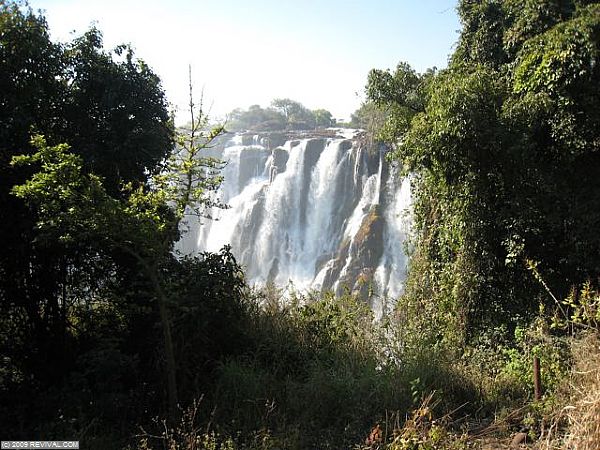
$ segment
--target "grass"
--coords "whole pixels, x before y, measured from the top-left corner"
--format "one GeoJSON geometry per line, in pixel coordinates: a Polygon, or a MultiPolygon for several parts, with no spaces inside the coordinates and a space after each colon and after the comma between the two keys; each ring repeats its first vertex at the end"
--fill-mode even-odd
{"type": "MultiPolygon", "coordinates": [[[[478,448],[507,448],[516,433],[525,432],[528,446],[541,450],[567,448],[587,450],[600,448],[600,343],[597,330],[571,336],[570,331],[550,329],[551,318],[541,316],[510,331],[504,328],[481,330],[477,339],[458,347],[456,338],[440,339],[440,317],[413,317],[411,308],[404,308],[376,322],[369,307],[355,296],[326,294],[288,295],[284,302],[278,289],[271,289],[248,296],[238,314],[235,329],[223,313],[207,307],[198,318],[230,333],[219,334],[218,340],[229,339],[244,345],[225,345],[217,352],[212,342],[194,338],[198,325],[180,329],[180,339],[188,344],[179,354],[178,363],[182,372],[200,380],[195,384],[182,384],[181,396],[181,416],[179,422],[166,423],[160,410],[160,398],[148,405],[146,414],[124,418],[126,431],[114,429],[116,419],[114,397],[97,390],[93,392],[95,410],[84,409],[69,429],[89,449],[122,448],[142,450],[265,450],[342,449],[365,450],[452,450],[478,448]],[[534,355],[540,357],[545,393],[542,401],[534,401],[530,362],[534,355]]],[[[143,406],[132,384],[132,392],[119,401],[135,412],[143,406]]],[[[57,438],[67,431],[61,421],[38,425],[38,430],[54,430],[57,438]]],[[[77,395],[72,385],[65,385],[63,394],[77,395]]],[[[160,378],[154,392],[161,392],[160,378]]],[[[98,361],[90,365],[98,371],[98,361]]]]}
{"type": "Polygon", "coordinates": [[[590,450],[596,450],[600,448],[600,341],[598,333],[587,333],[581,338],[573,341],[574,363],[571,374],[557,394],[557,404],[549,427],[540,439],[539,450],[559,449],[590,450]]]}
{"type": "Polygon", "coordinates": [[[362,449],[413,450],[474,448],[485,442],[503,442],[522,427],[530,426],[532,436],[539,434],[539,426],[549,407],[531,406],[532,383],[527,379],[531,354],[538,352],[546,354],[545,379],[555,381],[562,375],[549,363],[562,357],[562,345],[535,324],[520,331],[519,337],[499,344],[497,338],[481,339],[476,347],[457,349],[430,345],[433,338],[420,320],[416,329],[391,317],[379,322],[374,321],[371,310],[358,298],[348,295],[337,298],[330,294],[294,297],[284,302],[263,295],[277,296],[277,291],[257,296],[256,307],[250,308],[246,352],[222,359],[217,365],[202,401],[192,404],[194,421],[168,431],[158,422],[138,448],[225,449],[362,449]]]}

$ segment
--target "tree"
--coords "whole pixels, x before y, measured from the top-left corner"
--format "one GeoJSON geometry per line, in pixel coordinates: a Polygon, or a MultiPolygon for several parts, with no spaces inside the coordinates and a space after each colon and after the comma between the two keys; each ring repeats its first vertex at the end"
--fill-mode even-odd
{"type": "MultiPolygon", "coordinates": [[[[158,175],[174,145],[173,124],[158,77],[124,45],[111,52],[103,50],[101,33],[95,28],[68,44],[55,44],[49,39],[48,26],[43,16],[16,2],[0,2],[0,56],[3,63],[0,78],[0,209],[6,213],[0,223],[0,301],[3,325],[12,330],[10,337],[0,336],[0,351],[4,360],[9,359],[26,392],[57,385],[74,364],[72,352],[75,341],[70,314],[78,305],[94,301],[99,292],[126,276],[135,277],[141,264],[121,248],[100,237],[98,225],[87,230],[84,225],[91,225],[88,213],[105,225],[114,225],[116,204],[107,200],[132,202],[137,198],[148,213],[150,191],[144,190],[149,175],[158,175]],[[74,209],[71,215],[48,203],[42,208],[30,208],[10,193],[13,185],[24,185],[31,177],[36,163],[11,165],[12,156],[23,154],[33,157],[45,148],[54,148],[62,142],[69,142],[71,151],[80,158],[75,162],[66,158],[62,167],[56,162],[55,172],[71,170],[73,185],[68,187],[69,178],[56,178],[47,189],[61,190],[69,198],[55,197],[56,203],[74,209]],[[32,132],[45,135],[46,142],[29,143],[32,132]],[[99,204],[84,201],[86,196],[97,200],[99,204]],[[104,220],[99,210],[108,214],[104,220]],[[44,232],[50,226],[54,233],[44,232]]],[[[170,210],[164,205],[154,211],[168,217],[170,210]]],[[[39,188],[51,180],[39,180],[39,188]]]]}
{"type": "Polygon", "coordinates": [[[102,35],[95,27],[65,47],[64,56],[66,67],[63,76],[68,87],[62,113],[64,126],[53,138],[57,142],[69,142],[74,151],[82,155],[88,168],[104,177],[107,188],[117,194],[121,181],[144,181],[148,173],[155,174],[161,169],[161,164],[173,146],[173,125],[168,106],[159,78],[143,61],[136,59],[131,47],[122,45],[110,53],[103,50],[102,35]]]}
{"type": "Polygon", "coordinates": [[[371,70],[368,76],[366,92],[369,100],[366,105],[365,113],[371,119],[372,125],[383,120],[383,124],[378,124],[378,137],[385,141],[392,142],[407,131],[414,116],[424,111],[428,84],[433,78],[435,74],[435,68],[428,71],[424,74],[418,74],[406,63],[399,63],[393,75],[389,70],[371,70]]]}
{"type": "Polygon", "coordinates": [[[374,102],[369,101],[363,103],[356,111],[351,114],[350,125],[351,127],[364,129],[368,131],[372,134],[376,134],[383,126],[387,118],[385,111],[381,108],[377,107],[374,102]]]}
{"type": "Polygon", "coordinates": [[[272,106],[279,111],[285,116],[288,128],[295,129],[311,129],[315,127],[315,118],[312,112],[299,102],[286,98],[280,98],[272,100],[272,106]]]}
{"type": "Polygon", "coordinates": [[[151,284],[160,315],[165,349],[169,409],[171,417],[175,417],[178,400],[177,373],[169,309],[169,298],[165,288],[164,267],[173,257],[173,247],[178,237],[181,223],[186,215],[201,215],[207,205],[215,205],[208,194],[219,186],[221,162],[212,158],[202,157],[201,152],[224,130],[221,126],[206,132],[208,120],[201,110],[197,113],[190,99],[191,127],[189,135],[181,135],[178,141],[179,146],[170,157],[163,172],[154,177],[150,185],[129,183],[125,186],[124,195],[112,196],[104,185],[104,179],[94,174],[84,172],[83,158],[69,151],[69,145],[49,146],[43,137],[38,136],[32,141],[37,153],[13,157],[13,165],[32,165],[40,167],[25,183],[13,187],[14,194],[28,203],[38,214],[37,226],[43,238],[51,241],[87,243],[89,253],[123,252],[132,256],[151,284]]]}
{"type": "Polygon", "coordinates": [[[328,110],[322,109],[312,110],[312,112],[315,118],[315,122],[317,127],[330,127],[335,126],[336,122],[332,115],[328,110]]]}
{"type": "Polygon", "coordinates": [[[11,157],[29,150],[31,127],[43,132],[55,129],[60,120],[65,88],[60,76],[64,69],[62,47],[50,41],[46,22],[43,17],[35,15],[30,9],[20,9],[18,4],[10,2],[0,2],[0,57],[2,69],[0,73],[0,209],[3,213],[0,223],[0,310],[3,317],[22,317],[18,332],[13,338],[13,347],[3,342],[0,349],[3,354],[27,365],[30,372],[41,373],[43,369],[50,380],[56,375],[57,368],[42,369],[44,357],[54,358],[60,368],[61,360],[56,349],[47,344],[50,336],[60,336],[60,306],[56,301],[64,274],[61,264],[51,248],[45,252],[39,252],[33,229],[34,219],[21,202],[10,194],[11,186],[22,181],[27,174],[10,166],[11,157]],[[26,341],[36,341],[36,349],[40,354],[40,358],[23,358],[33,349],[25,349],[20,344],[26,341]]]}
{"type": "Polygon", "coordinates": [[[242,130],[254,130],[258,131],[267,130],[282,130],[286,128],[286,119],[281,112],[273,108],[268,108],[264,109],[259,105],[251,105],[248,110],[236,109],[229,114],[228,129],[237,131],[242,130]]]}
{"type": "Polygon", "coordinates": [[[303,106],[299,102],[286,98],[278,98],[271,101],[271,106],[275,108],[281,112],[285,117],[286,121],[289,122],[295,113],[296,114],[302,110],[303,106]]]}
{"type": "Polygon", "coordinates": [[[112,52],[104,52],[102,45],[102,34],[94,27],[68,45],[55,44],[50,41],[45,18],[11,2],[3,2],[0,6],[0,50],[4,69],[0,77],[2,107],[0,111],[2,160],[0,170],[11,174],[15,169],[7,169],[10,156],[29,148],[31,129],[46,136],[50,143],[70,142],[74,151],[84,156],[87,168],[102,174],[113,192],[118,192],[121,181],[144,180],[147,172],[156,173],[162,160],[167,156],[173,144],[173,126],[159,78],[141,61],[135,58],[132,49],[126,46],[119,46],[112,52]]]}
{"type": "Polygon", "coordinates": [[[66,366],[57,362],[50,371],[44,359],[60,361],[64,354],[65,306],[59,301],[63,292],[74,288],[75,280],[86,278],[85,250],[73,241],[67,254],[59,244],[41,241],[34,225],[39,219],[9,192],[13,185],[22,183],[31,175],[30,168],[10,166],[12,156],[37,151],[30,143],[31,132],[43,134],[50,146],[69,141],[73,152],[82,156],[84,162],[83,171],[98,173],[104,177],[104,185],[111,195],[120,195],[122,183],[144,181],[148,175],[157,173],[173,146],[173,126],[159,78],[141,61],[136,59],[130,48],[120,47],[112,53],[102,50],[101,33],[94,28],[68,45],[54,43],[49,39],[48,26],[43,16],[16,2],[0,2],[0,58],[2,62],[0,79],[0,210],[7,212],[0,224],[0,307],[6,317],[26,315],[21,329],[28,337],[28,348],[21,351],[13,345],[17,358],[33,366],[28,368],[39,377],[50,379],[66,366]],[[29,352],[40,354],[36,359],[23,356],[29,352]]]}
{"type": "Polygon", "coordinates": [[[306,129],[312,129],[318,126],[323,127],[335,126],[335,120],[330,112],[324,109],[310,110],[300,103],[290,99],[276,99],[272,101],[272,106],[264,109],[259,105],[251,105],[247,110],[239,109],[235,109],[229,114],[228,129],[234,130],[275,131],[289,129],[295,130],[306,129]]]}
{"type": "Polygon", "coordinates": [[[394,155],[413,175],[415,220],[419,238],[408,283],[408,294],[433,299],[444,313],[454,317],[465,338],[477,327],[511,322],[514,316],[535,313],[545,292],[527,271],[525,259],[543,262],[546,280],[557,295],[565,295],[571,284],[578,284],[600,273],[600,243],[591,231],[600,221],[598,174],[600,170],[598,97],[600,38],[600,4],[586,1],[501,2],[493,0],[479,2],[464,0],[457,7],[464,27],[449,68],[420,75],[401,63],[395,72],[371,71],[367,88],[368,98],[389,113],[383,136],[395,147],[394,155]]]}

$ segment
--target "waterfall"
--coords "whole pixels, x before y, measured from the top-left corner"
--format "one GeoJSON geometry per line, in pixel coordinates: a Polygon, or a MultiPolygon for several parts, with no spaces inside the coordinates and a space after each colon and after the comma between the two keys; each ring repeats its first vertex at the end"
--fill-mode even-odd
{"type": "Polygon", "coordinates": [[[228,163],[223,171],[224,181],[217,195],[230,207],[209,211],[213,220],[187,222],[188,231],[177,246],[184,255],[217,250],[229,243],[238,261],[245,269],[249,282],[262,284],[272,282],[283,286],[291,282],[298,289],[332,289],[339,293],[347,289],[361,294],[375,304],[385,297],[396,297],[402,292],[407,262],[404,245],[408,231],[406,211],[410,204],[410,182],[391,175],[383,147],[369,148],[360,138],[351,136],[290,138],[279,146],[271,148],[272,137],[256,135],[246,140],[237,135],[222,146],[218,156],[228,163]]]}

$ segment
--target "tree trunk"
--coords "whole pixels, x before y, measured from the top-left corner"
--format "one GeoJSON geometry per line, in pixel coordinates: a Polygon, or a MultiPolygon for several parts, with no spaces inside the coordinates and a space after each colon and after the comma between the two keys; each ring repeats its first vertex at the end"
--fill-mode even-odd
{"type": "Polygon", "coordinates": [[[166,362],[167,382],[167,391],[169,415],[170,419],[174,420],[177,415],[178,399],[176,373],[176,366],[169,313],[167,306],[167,299],[159,279],[158,270],[155,266],[147,267],[148,274],[152,282],[157,298],[161,323],[163,332],[164,346],[166,362]]]}

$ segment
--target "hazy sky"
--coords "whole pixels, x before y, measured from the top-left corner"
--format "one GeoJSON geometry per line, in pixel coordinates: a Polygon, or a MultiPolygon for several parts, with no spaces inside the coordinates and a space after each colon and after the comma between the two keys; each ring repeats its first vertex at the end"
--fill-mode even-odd
{"type": "Polygon", "coordinates": [[[30,0],[30,5],[45,12],[53,39],[64,41],[70,40],[73,32],[81,35],[94,20],[104,35],[105,47],[112,48],[120,43],[131,43],[139,57],[146,61],[161,78],[169,100],[177,108],[179,121],[187,119],[184,112],[188,90],[188,65],[192,64],[194,87],[197,92],[204,87],[205,103],[212,106],[212,116],[222,116],[234,108],[258,104],[266,107],[275,97],[288,97],[299,101],[311,109],[328,108],[336,118],[346,119],[359,106],[368,71],[373,68],[394,68],[399,61],[407,61],[420,72],[432,66],[444,67],[456,41],[459,24],[455,9],[456,0],[150,0],[143,1],[125,0],[30,0]]]}

